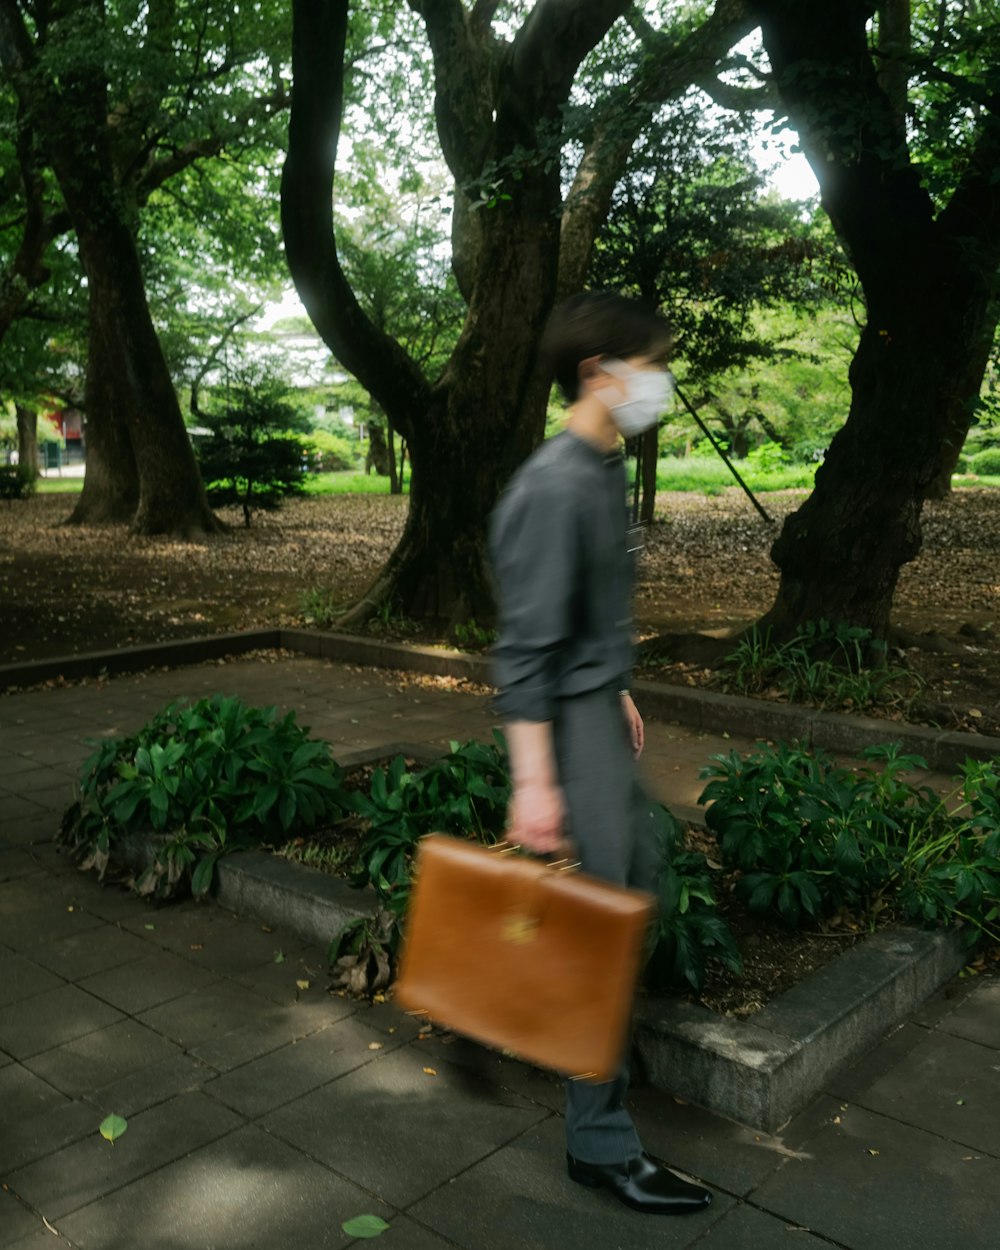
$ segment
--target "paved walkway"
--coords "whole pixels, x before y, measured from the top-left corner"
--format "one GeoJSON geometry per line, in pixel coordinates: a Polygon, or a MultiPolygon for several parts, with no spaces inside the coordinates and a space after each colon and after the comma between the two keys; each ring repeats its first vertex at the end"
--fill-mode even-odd
{"type": "MultiPolygon", "coordinates": [[[[1000,1243],[1000,984],[957,981],[771,1138],[644,1088],[633,1091],[634,1110],[650,1152],[706,1181],[718,1194],[709,1215],[651,1221],[569,1183],[562,1164],[561,1090],[552,1078],[460,1043],[418,1036],[416,1025],[389,1005],[367,1006],[328,996],[324,952],[210,905],[184,903],[157,909],[78,873],[55,852],[52,837],[89,738],[132,731],[167,699],[223,690],[292,709],[342,753],[397,740],[438,743],[489,733],[493,723],[485,699],[438,684],[402,685],[389,675],[301,658],[195,668],[0,698],[0,1247],[41,1250],[63,1245],[91,1250],[311,1250],[352,1244],[341,1222],[370,1212],[391,1222],[383,1244],[403,1250],[629,1250],[695,1246],[713,1250],[811,1250],[830,1245],[859,1250],[996,1250],[1000,1243]],[[97,1125],[111,1111],[128,1118],[128,1129],[114,1146],[100,1138],[97,1125]]],[[[706,756],[748,743],[652,723],[646,757],[653,784],[673,806],[693,804],[706,756]]]]}

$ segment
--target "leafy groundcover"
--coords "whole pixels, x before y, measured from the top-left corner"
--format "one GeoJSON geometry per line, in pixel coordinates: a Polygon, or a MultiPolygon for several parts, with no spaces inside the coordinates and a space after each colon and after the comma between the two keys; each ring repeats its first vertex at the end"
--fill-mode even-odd
{"type": "MultiPolygon", "coordinates": [[[[718,1009],[744,1015],[834,954],[853,937],[889,922],[959,928],[970,946],[1000,943],[1000,777],[994,764],[967,762],[951,794],[942,797],[905,779],[926,763],[890,744],[869,750],[859,771],[840,769],[821,751],[783,744],[713,758],[704,768],[707,831],[684,830],[663,806],[654,807],[662,862],[659,919],[651,941],[646,981],[653,990],[684,988],[718,1009]]],[[[135,735],[103,741],[82,769],[79,798],[64,815],[61,838],[84,867],[128,882],[141,893],[161,899],[209,890],[217,858],[231,850],[262,846],[336,873],[374,891],[377,908],[333,937],[329,951],[337,985],[354,993],[380,993],[391,981],[405,917],[416,843],[427,832],[444,832],[490,844],[502,837],[510,785],[505,741],[453,743],[447,755],[423,768],[402,757],[345,777],[325,742],[313,739],[294,717],[217,695],[196,703],[168,705],[135,735]]]]}

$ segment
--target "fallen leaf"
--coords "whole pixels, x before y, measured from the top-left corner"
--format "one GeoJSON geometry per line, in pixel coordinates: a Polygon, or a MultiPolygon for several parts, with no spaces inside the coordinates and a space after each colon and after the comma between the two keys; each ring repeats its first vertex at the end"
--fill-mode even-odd
{"type": "Polygon", "coordinates": [[[199,951],[203,949],[203,944],[199,943],[195,943],[190,945],[190,949],[193,951],[199,951]]]}
{"type": "Polygon", "coordinates": [[[437,1072],[435,1068],[429,1067],[424,1067],[423,1070],[424,1073],[429,1075],[436,1076],[437,1072]]]}
{"type": "Polygon", "coordinates": [[[75,907],[72,905],[67,906],[67,911],[71,913],[75,911],[75,907]]]}
{"type": "Polygon", "coordinates": [[[150,931],[155,929],[155,925],[151,923],[144,924],[145,929],[150,931]]]}
{"type": "Polygon", "coordinates": [[[298,989],[304,991],[309,989],[311,984],[309,980],[303,979],[296,980],[296,985],[298,989]]]}
{"type": "Polygon", "coordinates": [[[959,1106],[964,1106],[965,1104],[965,1100],[963,1099],[960,1099],[956,1100],[956,1105],[959,1106]]]}
{"type": "Polygon", "coordinates": [[[871,1148],[867,1148],[867,1153],[872,1156],[877,1156],[880,1154],[879,1150],[871,1148]]]}
{"type": "Polygon", "coordinates": [[[372,1042],[368,1044],[368,1049],[373,1051],[378,1050],[383,1048],[383,1043],[379,1042],[372,1042]]]}
{"type": "Polygon", "coordinates": [[[111,1114],[101,1123],[99,1129],[101,1136],[113,1144],[127,1129],[127,1122],[124,1118],[114,1114],[111,1114]]]}
{"type": "Polygon", "coordinates": [[[266,925],[261,925],[261,931],[267,933],[273,933],[273,928],[266,925]]]}
{"type": "Polygon", "coordinates": [[[285,957],[282,951],[278,950],[275,954],[274,958],[274,962],[279,965],[285,963],[285,957]]]}
{"type": "Polygon", "coordinates": [[[348,1220],[342,1223],[342,1230],[349,1236],[365,1239],[373,1238],[379,1236],[390,1228],[390,1225],[379,1217],[369,1214],[365,1214],[348,1220]]]}

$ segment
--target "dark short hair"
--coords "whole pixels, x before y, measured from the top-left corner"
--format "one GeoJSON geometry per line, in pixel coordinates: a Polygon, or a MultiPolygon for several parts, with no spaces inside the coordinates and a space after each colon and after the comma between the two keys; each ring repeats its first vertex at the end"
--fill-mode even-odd
{"type": "Polygon", "coordinates": [[[667,353],[671,338],[668,326],[659,313],[645,304],[610,291],[581,292],[554,308],[544,332],[540,348],[543,361],[570,403],[579,397],[579,365],[591,357],[609,356],[624,359],[635,356],[656,357],[667,353]]]}

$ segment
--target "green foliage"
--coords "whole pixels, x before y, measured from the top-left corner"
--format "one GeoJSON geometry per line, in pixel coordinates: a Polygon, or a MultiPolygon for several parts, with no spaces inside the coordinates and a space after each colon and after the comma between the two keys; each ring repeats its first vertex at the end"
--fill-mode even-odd
{"type": "Polygon", "coordinates": [[[872,637],[871,631],[842,622],[831,624],[824,620],[806,623],[787,643],[774,642],[770,629],[762,631],[755,625],[725,660],[721,678],[725,688],[748,696],[777,688],[791,702],[807,703],[820,708],[847,708],[857,711],[876,709],[900,709],[905,715],[923,689],[922,679],[906,667],[889,663],[886,645],[872,637]]]}
{"type": "Polygon", "coordinates": [[[972,472],[978,475],[989,476],[1000,476],[1000,447],[992,447],[980,451],[969,458],[969,465],[972,472]]]}
{"type": "MultiPolygon", "coordinates": [[[[667,457],[660,460],[657,467],[657,491],[677,491],[715,495],[728,488],[739,489],[734,477],[718,455],[713,452],[709,455],[700,454],[682,457],[667,457]]],[[[751,489],[761,494],[770,491],[812,487],[816,465],[785,465],[762,472],[756,471],[744,461],[738,461],[735,467],[751,489]]]]}
{"type": "Polygon", "coordinates": [[[133,736],[105,740],[82,767],[79,799],[65,812],[59,838],[87,868],[95,868],[102,880],[109,869],[126,869],[130,843],[160,834],[154,862],[133,883],[139,893],[167,897],[178,892],[188,880],[195,895],[206,892],[220,854],[303,832],[342,813],[341,774],[325,742],[311,740],[292,712],[279,719],[274,708],[250,708],[237,698],[214,696],[189,705],[174,703],[161,710],[133,736]]]}
{"type": "Polygon", "coordinates": [[[501,836],[511,790],[505,739],[495,730],[493,744],[470,741],[462,745],[451,743],[449,754],[417,772],[409,772],[404,756],[398,756],[388,768],[373,771],[368,793],[353,791],[346,797],[349,808],[369,822],[352,882],[356,887],[373,886],[379,901],[378,915],[349,923],[332,941],[328,958],[341,969],[341,982],[354,992],[373,991],[387,979],[400,943],[402,920],[410,894],[412,862],[418,840],[430,832],[443,832],[492,844],[501,836]]]}
{"type": "Polygon", "coordinates": [[[928,767],[921,757],[901,754],[898,743],[872,747],[861,754],[867,764],[856,773],[835,765],[825,752],[781,744],[774,747],[760,745],[748,755],[716,755],[700,775],[710,779],[698,801],[709,805],[706,820],[718,840],[724,864],[740,872],[736,891],[754,915],[773,917],[791,928],[813,923],[843,908],[872,925],[886,912],[902,921],[936,927],[960,925],[970,943],[984,933],[997,940],[1000,911],[1000,771],[995,763],[966,762],[954,794],[943,797],[905,781],[904,773],[928,767]]]}
{"type": "Polygon", "coordinates": [[[684,850],[683,829],[664,806],[657,804],[653,810],[662,865],[659,881],[659,917],[654,946],[647,964],[646,979],[651,989],[668,989],[686,985],[699,992],[704,984],[708,957],[717,958],[734,973],[742,970],[742,961],[734,936],[727,922],[718,912],[711,869],[704,854],[684,850]]]}
{"type": "Polygon", "coordinates": [[[301,609],[305,622],[320,629],[329,629],[344,612],[344,603],[334,590],[322,587],[311,587],[301,596],[301,609]]]}
{"type": "Polygon", "coordinates": [[[308,456],[310,472],[340,472],[356,470],[360,459],[358,441],[321,429],[314,428],[308,435],[302,438],[302,444],[308,456]]]}
{"type": "Polygon", "coordinates": [[[463,623],[457,623],[453,630],[455,642],[462,648],[473,650],[480,650],[491,645],[496,639],[498,635],[495,628],[479,625],[474,617],[463,623]]]}
{"type": "Polygon", "coordinates": [[[239,505],[243,510],[245,525],[249,527],[253,511],[278,509],[285,496],[303,494],[306,463],[302,445],[296,435],[308,430],[308,424],[287,401],[287,387],[272,375],[248,369],[232,387],[224,413],[203,413],[200,418],[211,431],[211,435],[201,440],[196,449],[209,501],[218,506],[239,505]]]}
{"type": "Polygon", "coordinates": [[[0,500],[20,500],[28,498],[35,493],[36,483],[36,477],[26,466],[16,465],[0,465],[0,500]]]}

